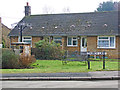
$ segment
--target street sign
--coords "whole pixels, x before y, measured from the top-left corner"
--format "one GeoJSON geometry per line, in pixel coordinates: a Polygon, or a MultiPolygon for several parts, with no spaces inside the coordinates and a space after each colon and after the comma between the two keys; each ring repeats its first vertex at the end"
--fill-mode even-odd
{"type": "Polygon", "coordinates": [[[87,55],[106,55],[108,53],[104,52],[87,52],[87,55]]]}
{"type": "Polygon", "coordinates": [[[102,52],[87,52],[88,58],[88,69],[90,69],[90,59],[89,61],[90,55],[103,55],[103,69],[105,69],[105,55],[108,54],[104,51],[102,52]]]}

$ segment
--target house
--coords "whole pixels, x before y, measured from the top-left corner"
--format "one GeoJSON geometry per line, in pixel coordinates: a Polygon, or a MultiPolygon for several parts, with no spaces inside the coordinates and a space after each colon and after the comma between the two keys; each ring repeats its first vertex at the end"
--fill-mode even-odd
{"type": "Polygon", "coordinates": [[[12,30],[3,24],[2,25],[2,39],[5,43],[5,48],[9,48],[10,46],[10,40],[8,36],[8,35],[10,32],[12,30]]]}
{"type": "Polygon", "coordinates": [[[0,35],[1,33],[0,37],[1,35],[0,40],[0,47],[3,48],[1,47],[9,48],[10,46],[10,40],[8,36],[9,32],[10,34],[11,29],[10,29],[2,23],[1,22],[1,17],[0,19],[0,35]]]}
{"type": "MultiPolygon", "coordinates": [[[[101,12],[81,13],[77,13],[57,14],[53,14],[35,15],[31,15],[31,10],[29,5],[27,3],[27,6],[25,6],[25,16],[18,24],[18,26],[21,22],[25,22],[28,23],[32,25],[32,28],[27,27],[23,30],[22,35],[23,33],[22,41],[25,42],[30,42],[32,48],[35,48],[35,42],[37,42],[42,39],[47,38],[49,39],[49,41],[53,40],[57,43],[60,43],[63,50],[64,49],[70,51],[76,51],[83,52],[92,51],[90,52],[106,51],[107,53],[107,57],[110,58],[120,58],[120,35],[119,31],[120,26],[118,20],[118,15],[119,15],[117,11],[107,12],[101,12]]],[[[9,34],[11,42],[19,42],[20,38],[19,36],[20,36],[19,28],[17,25],[9,34]]]]}
{"type": "Polygon", "coordinates": [[[2,27],[1,20],[1,16],[0,18],[0,48],[2,48],[2,27]]]}

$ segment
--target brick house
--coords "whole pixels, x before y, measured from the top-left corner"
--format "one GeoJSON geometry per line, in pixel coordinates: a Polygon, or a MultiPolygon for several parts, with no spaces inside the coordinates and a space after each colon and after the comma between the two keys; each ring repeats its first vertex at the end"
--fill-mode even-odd
{"type": "Polygon", "coordinates": [[[0,48],[2,48],[2,28],[1,17],[0,18],[0,48]]]}
{"type": "Polygon", "coordinates": [[[0,40],[0,46],[2,49],[2,41],[6,42],[5,43],[5,47],[8,48],[10,47],[10,40],[8,36],[9,32],[10,34],[11,29],[10,29],[2,23],[1,22],[1,16],[0,19],[0,35],[1,33],[0,37],[1,35],[0,40]]]}
{"type": "MultiPolygon", "coordinates": [[[[60,43],[63,50],[64,49],[70,51],[74,51],[85,52],[89,51],[93,52],[102,51],[106,51],[107,53],[107,57],[110,58],[120,58],[120,37],[119,28],[120,26],[118,20],[118,15],[119,15],[117,11],[107,12],[99,12],[83,13],[55,14],[34,15],[31,15],[30,7],[27,3],[27,6],[25,6],[25,16],[18,24],[22,22],[26,22],[31,24],[32,26],[32,28],[30,28],[26,27],[23,31],[23,42],[30,42],[32,48],[35,48],[35,43],[44,38],[48,38],[50,42],[53,40],[57,43],[60,43]]],[[[19,37],[20,35],[18,27],[16,26],[9,34],[11,42],[19,42],[19,37]]]]}
{"type": "Polygon", "coordinates": [[[8,36],[8,35],[10,32],[12,30],[3,24],[2,25],[2,39],[3,39],[5,43],[5,47],[8,48],[10,47],[10,40],[8,36]]]}

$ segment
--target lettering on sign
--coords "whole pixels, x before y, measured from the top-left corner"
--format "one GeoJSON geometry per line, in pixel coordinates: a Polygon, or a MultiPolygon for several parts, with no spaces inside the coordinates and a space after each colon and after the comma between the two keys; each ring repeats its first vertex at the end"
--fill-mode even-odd
{"type": "Polygon", "coordinates": [[[106,55],[108,53],[104,52],[87,52],[87,55],[106,55]]]}

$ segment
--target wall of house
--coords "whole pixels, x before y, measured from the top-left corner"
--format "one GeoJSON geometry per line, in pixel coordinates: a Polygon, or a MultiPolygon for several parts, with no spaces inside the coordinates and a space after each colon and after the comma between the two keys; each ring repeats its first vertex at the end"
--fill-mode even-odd
{"type": "Polygon", "coordinates": [[[16,36],[12,37],[14,36],[10,37],[11,43],[14,42],[18,42],[18,36],[16,36]]]}
{"type": "MultiPolygon", "coordinates": [[[[78,39],[79,37],[78,41],[78,45],[76,46],[67,46],[67,37],[66,37],[61,40],[64,40],[65,38],[65,42],[64,42],[66,46],[65,45],[65,50],[69,50],[67,51],[72,52],[76,51],[80,52],[80,45],[81,43],[80,42],[81,40],[79,36],[78,39]]],[[[63,46],[64,48],[64,45],[63,46]]]]}
{"type": "Polygon", "coordinates": [[[32,39],[32,48],[35,48],[35,43],[43,39],[41,38],[43,37],[33,36],[32,39]]]}
{"type": "MultiPolygon", "coordinates": [[[[35,48],[35,43],[42,39],[42,37],[33,36],[32,39],[32,47],[35,48]]],[[[14,42],[18,42],[18,36],[16,36],[12,37],[14,36],[10,37],[11,43],[14,42]]]]}
{"type": "MultiPolygon", "coordinates": [[[[112,59],[113,58],[120,58],[120,57],[117,56],[119,55],[118,52],[120,45],[120,37],[116,37],[116,48],[114,49],[101,49],[97,48],[97,36],[93,36],[91,37],[87,37],[87,44],[88,48],[87,46],[87,51],[94,52],[100,52],[104,51],[107,52],[106,58],[107,57],[112,59]],[[119,46],[118,47],[118,45],[119,45],[119,46]]],[[[120,54],[120,51],[119,52],[120,54]]]]}
{"type": "MultiPolygon", "coordinates": [[[[106,58],[107,57],[112,59],[116,58],[120,58],[120,37],[117,36],[116,39],[116,48],[114,49],[101,49],[97,48],[97,36],[88,36],[87,39],[87,51],[94,52],[103,52],[103,51],[107,52],[106,58]]],[[[73,46],[75,47],[71,46],[67,46],[67,37],[63,36],[65,37],[62,37],[62,41],[63,45],[62,44],[62,49],[68,50],[69,52],[78,51],[80,52],[81,50],[81,39],[79,36],[80,39],[78,39],[78,46],[73,46]]]]}
{"type": "Polygon", "coordinates": [[[8,48],[10,47],[10,40],[8,36],[9,32],[10,34],[10,29],[6,26],[3,24],[2,25],[2,37],[5,41],[5,45],[7,49],[8,48]]]}
{"type": "Polygon", "coordinates": [[[2,27],[1,20],[1,16],[0,18],[0,47],[2,47],[2,27]]]}
{"type": "MultiPolygon", "coordinates": [[[[97,36],[88,36],[87,39],[87,51],[94,52],[101,52],[106,51],[107,53],[106,57],[111,58],[120,58],[120,54],[119,56],[120,52],[120,48],[119,50],[120,44],[120,37],[116,37],[116,48],[114,49],[98,49],[97,46],[97,36]]],[[[81,39],[79,36],[78,42],[78,46],[73,46],[75,47],[71,46],[67,46],[67,36],[62,36],[62,49],[68,50],[70,52],[79,51],[80,53],[81,47],[81,39]]],[[[40,39],[41,41],[41,37],[32,37],[32,44],[34,48],[34,43],[39,41],[40,39]]]]}
{"type": "Polygon", "coordinates": [[[67,46],[67,36],[62,36],[62,49],[67,50],[70,52],[72,52],[76,51],[80,52],[80,40],[81,40],[79,36],[78,39],[79,37],[78,41],[78,45],[76,46],[67,46]]]}
{"type": "MultiPolygon", "coordinates": [[[[116,40],[116,48],[114,49],[98,49],[97,46],[97,36],[88,36],[87,39],[87,51],[94,52],[99,52],[106,51],[107,53],[107,55],[106,56],[110,58],[120,58],[120,36],[118,37],[117,35],[116,40]]],[[[81,39],[79,36],[78,42],[78,46],[73,47],[71,46],[67,46],[67,36],[62,36],[62,45],[63,43],[62,47],[61,45],[62,49],[68,50],[70,52],[76,51],[76,50],[80,52],[81,48],[80,49],[81,43],[81,39]]],[[[35,48],[35,42],[39,42],[38,41],[43,39],[43,37],[32,37],[32,48],[35,48]]],[[[17,42],[18,41],[18,37],[11,37],[11,42],[17,42]]]]}
{"type": "Polygon", "coordinates": [[[120,60],[120,36],[119,36],[117,41],[118,43],[117,42],[118,50],[118,57],[120,60]]]}

